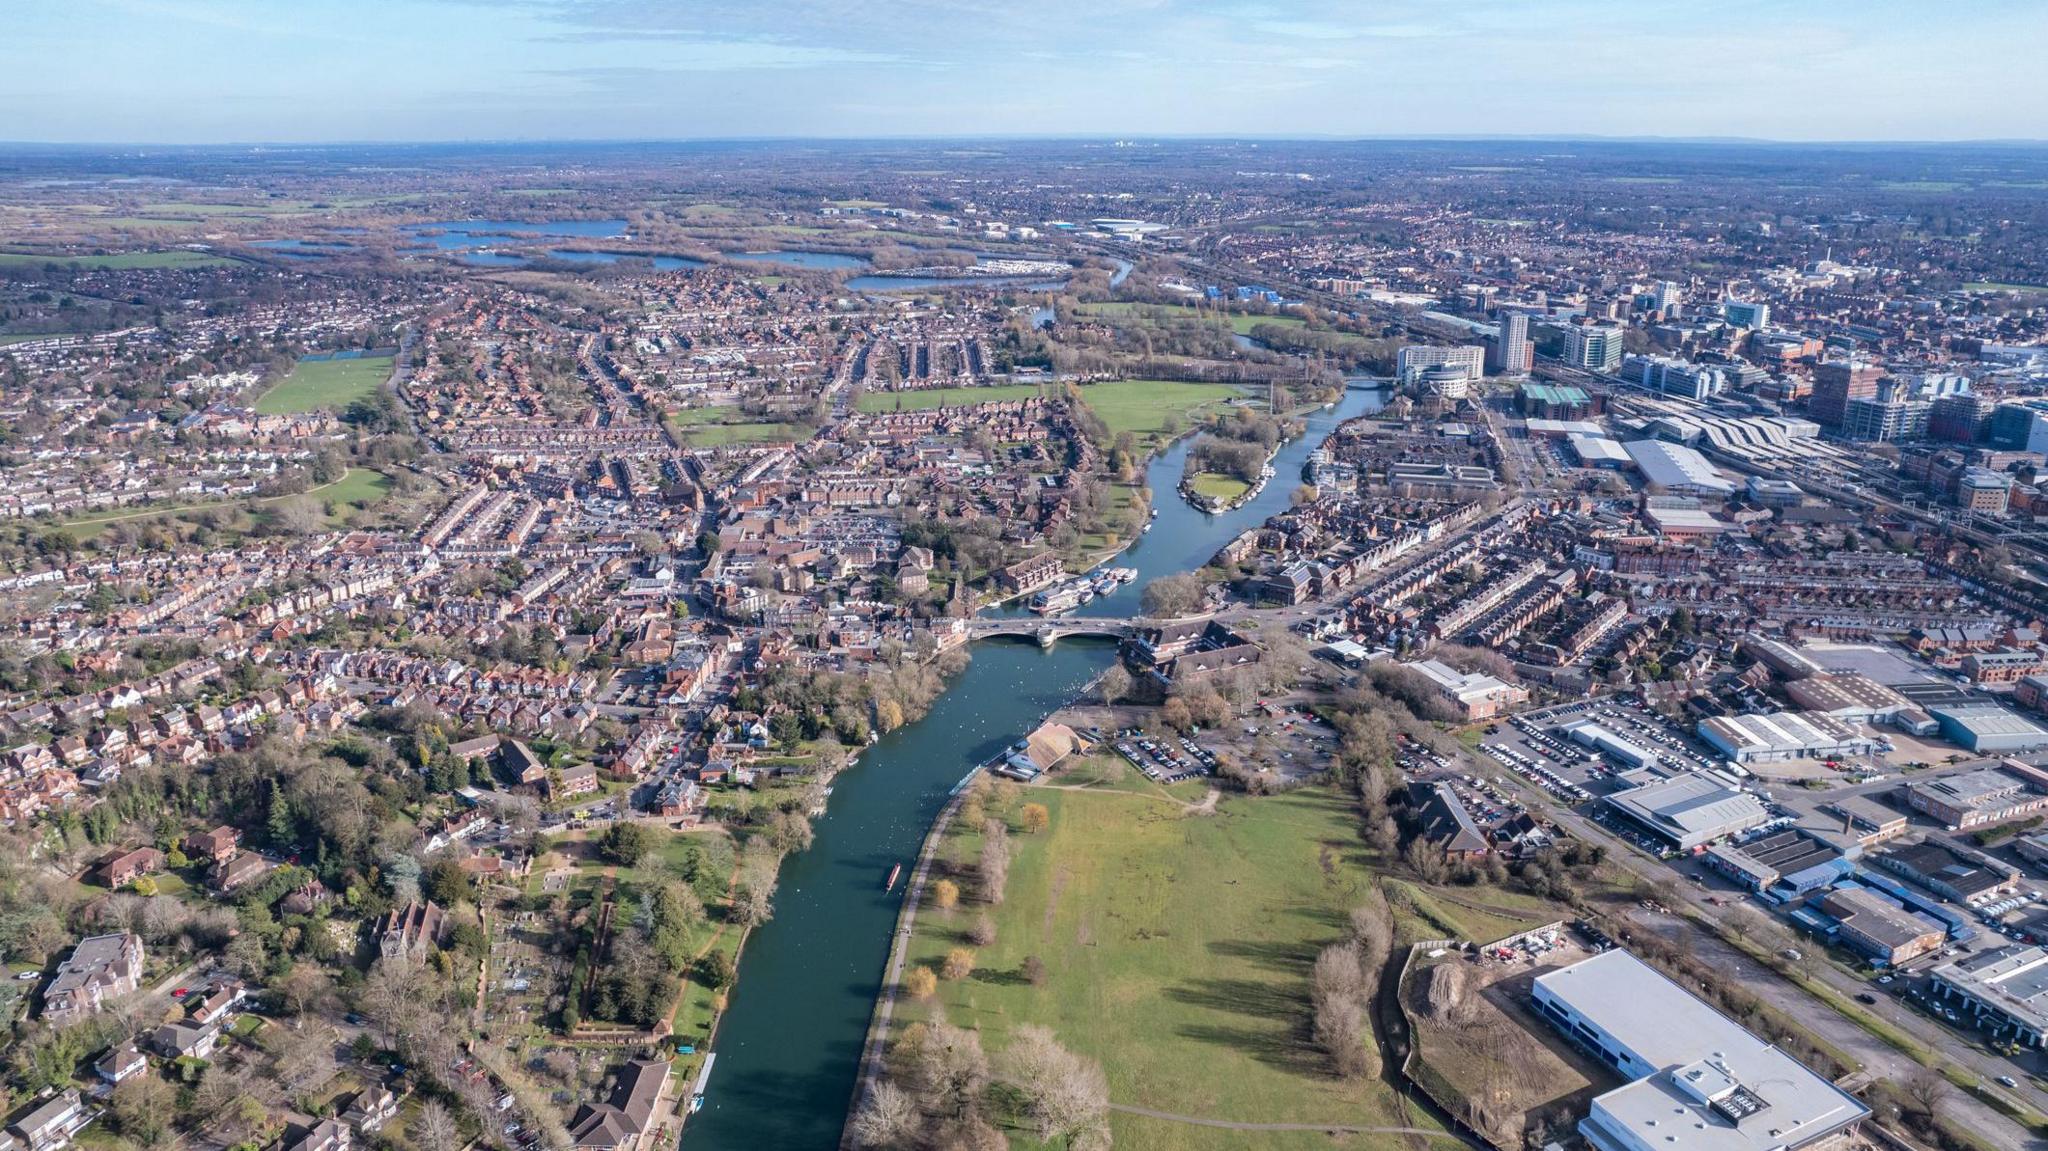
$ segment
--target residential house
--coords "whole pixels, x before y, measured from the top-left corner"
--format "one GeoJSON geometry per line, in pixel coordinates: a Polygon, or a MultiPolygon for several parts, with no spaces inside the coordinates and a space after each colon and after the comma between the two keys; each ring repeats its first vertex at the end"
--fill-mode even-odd
{"type": "Polygon", "coordinates": [[[165,867],[166,856],[152,846],[126,850],[118,850],[103,857],[94,871],[94,878],[110,889],[121,888],[141,877],[159,872],[165,867]]]}
{"type": "Polygon", "coordinates": [[[387,959],[402,959],[414,963],[423,963],[428,953],[442,944],[451,928],[444,909],[432,902],[414,900],[402,908],[392,910],[380,918],[375,928],[380,954],[387,959]]]}
{"type": "Polygon", "coordinates": [[[668,1077],[668,1063],[654,1060],[636,1059],[626,1064],[619,1074],[613,1089],[605,1102],[584,1106],[568,1129],[576,1148],[600,1151],[648,1151],[653,1117],[668,1077]]]}

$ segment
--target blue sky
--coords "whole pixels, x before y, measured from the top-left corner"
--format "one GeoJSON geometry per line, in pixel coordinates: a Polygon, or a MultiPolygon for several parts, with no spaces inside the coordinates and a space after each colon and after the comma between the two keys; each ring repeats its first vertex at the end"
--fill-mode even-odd
{"type": "Polygon", "coordinates": [[[2048,138],[2048,4],[2037,0],[1097,0],[179,0],[10,0],[0,44],[0,139],[91,142],[195,142],[913,135],[1719,135],[1793,139],[2048,138]]]}

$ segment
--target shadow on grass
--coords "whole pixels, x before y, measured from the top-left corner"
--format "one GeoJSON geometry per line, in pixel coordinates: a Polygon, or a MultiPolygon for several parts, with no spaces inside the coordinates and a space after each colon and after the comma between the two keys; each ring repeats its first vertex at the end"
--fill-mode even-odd
{"type": "Polygon", "coordinates": [[[1306,941],[1258,941],[1221,940],[1208,943],[1207,948],[1215,956],[1247,960],[1263,968],[1288,973],[1303,974],[1312,965],[1319,950],[1316,944],[1306,941]]]}

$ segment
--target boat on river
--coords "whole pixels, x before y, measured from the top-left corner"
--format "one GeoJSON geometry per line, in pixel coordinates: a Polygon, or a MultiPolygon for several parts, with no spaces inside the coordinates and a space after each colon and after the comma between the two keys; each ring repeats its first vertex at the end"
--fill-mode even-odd
{"type": "Polygon", "coordinates": [[[900,862],[892,866],[885,882],[885,893],[892,891],[899,879],[902,871],[902,866],[900,862]]]}

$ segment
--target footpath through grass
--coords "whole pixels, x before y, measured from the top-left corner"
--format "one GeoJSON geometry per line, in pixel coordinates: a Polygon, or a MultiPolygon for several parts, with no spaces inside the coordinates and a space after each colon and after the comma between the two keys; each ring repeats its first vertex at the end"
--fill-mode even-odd
{"type": "MultiPolygon", "coordinates": [[[[997,923],[997,942],[979,950],[973,976],[941,985],[933,1001],[901,1000],[896,1018],[903,1025],[942,1009],[950,1023],[982,1030],[986,1048],[1000,1050],[1020,1023],[1043,1023],[1070,1047],[1102,1062],[1116,1104],[1232,1122],[1434,1127],[1420,1110],[1407,1109],[1379,1079],[1347,1083],[1327,1074],[1325,1058],[1310,1044],[1309,972],[1319,948],[1343,935],[1347,913],[1374,884],[1348,803],[1327,790],[1310,788],[1274,798],[1226,797],[1208,814],[1130,791],[1025,788],[1019,801],[1049,808],[1050,830],[1036,836],[1013,830],[1007,899],[995,909],[980,906],[970,878],[955,877],[966,894],[957,910],[922,909],[910,953],[912,962],[937,967],[949,949],[972,945],[966,933],[984,909],[997,923]],[[1037,956],[1048,974],[1037,987],[1022,975],[1025,956],[1037,956]]],[[[1118,1145],[1165,1149],[1329,1147],[1321,1131],[1249,1133],[1116,1113],[1112,1126],[1118,1145]]],[[[979,853],[980,834],[963,828],[949,835],[942,857],[964,869],[979,853]]]]}
{"type": "Polygon", "coordinates": [[[391,376],[395,366],[395,357],[387,354],[341,359],[301,360],[286,377],[259,397],[254,406],[260,414],[288,414],[326,409],[340,410],[359,400],[372,396],[391,376]]]}

